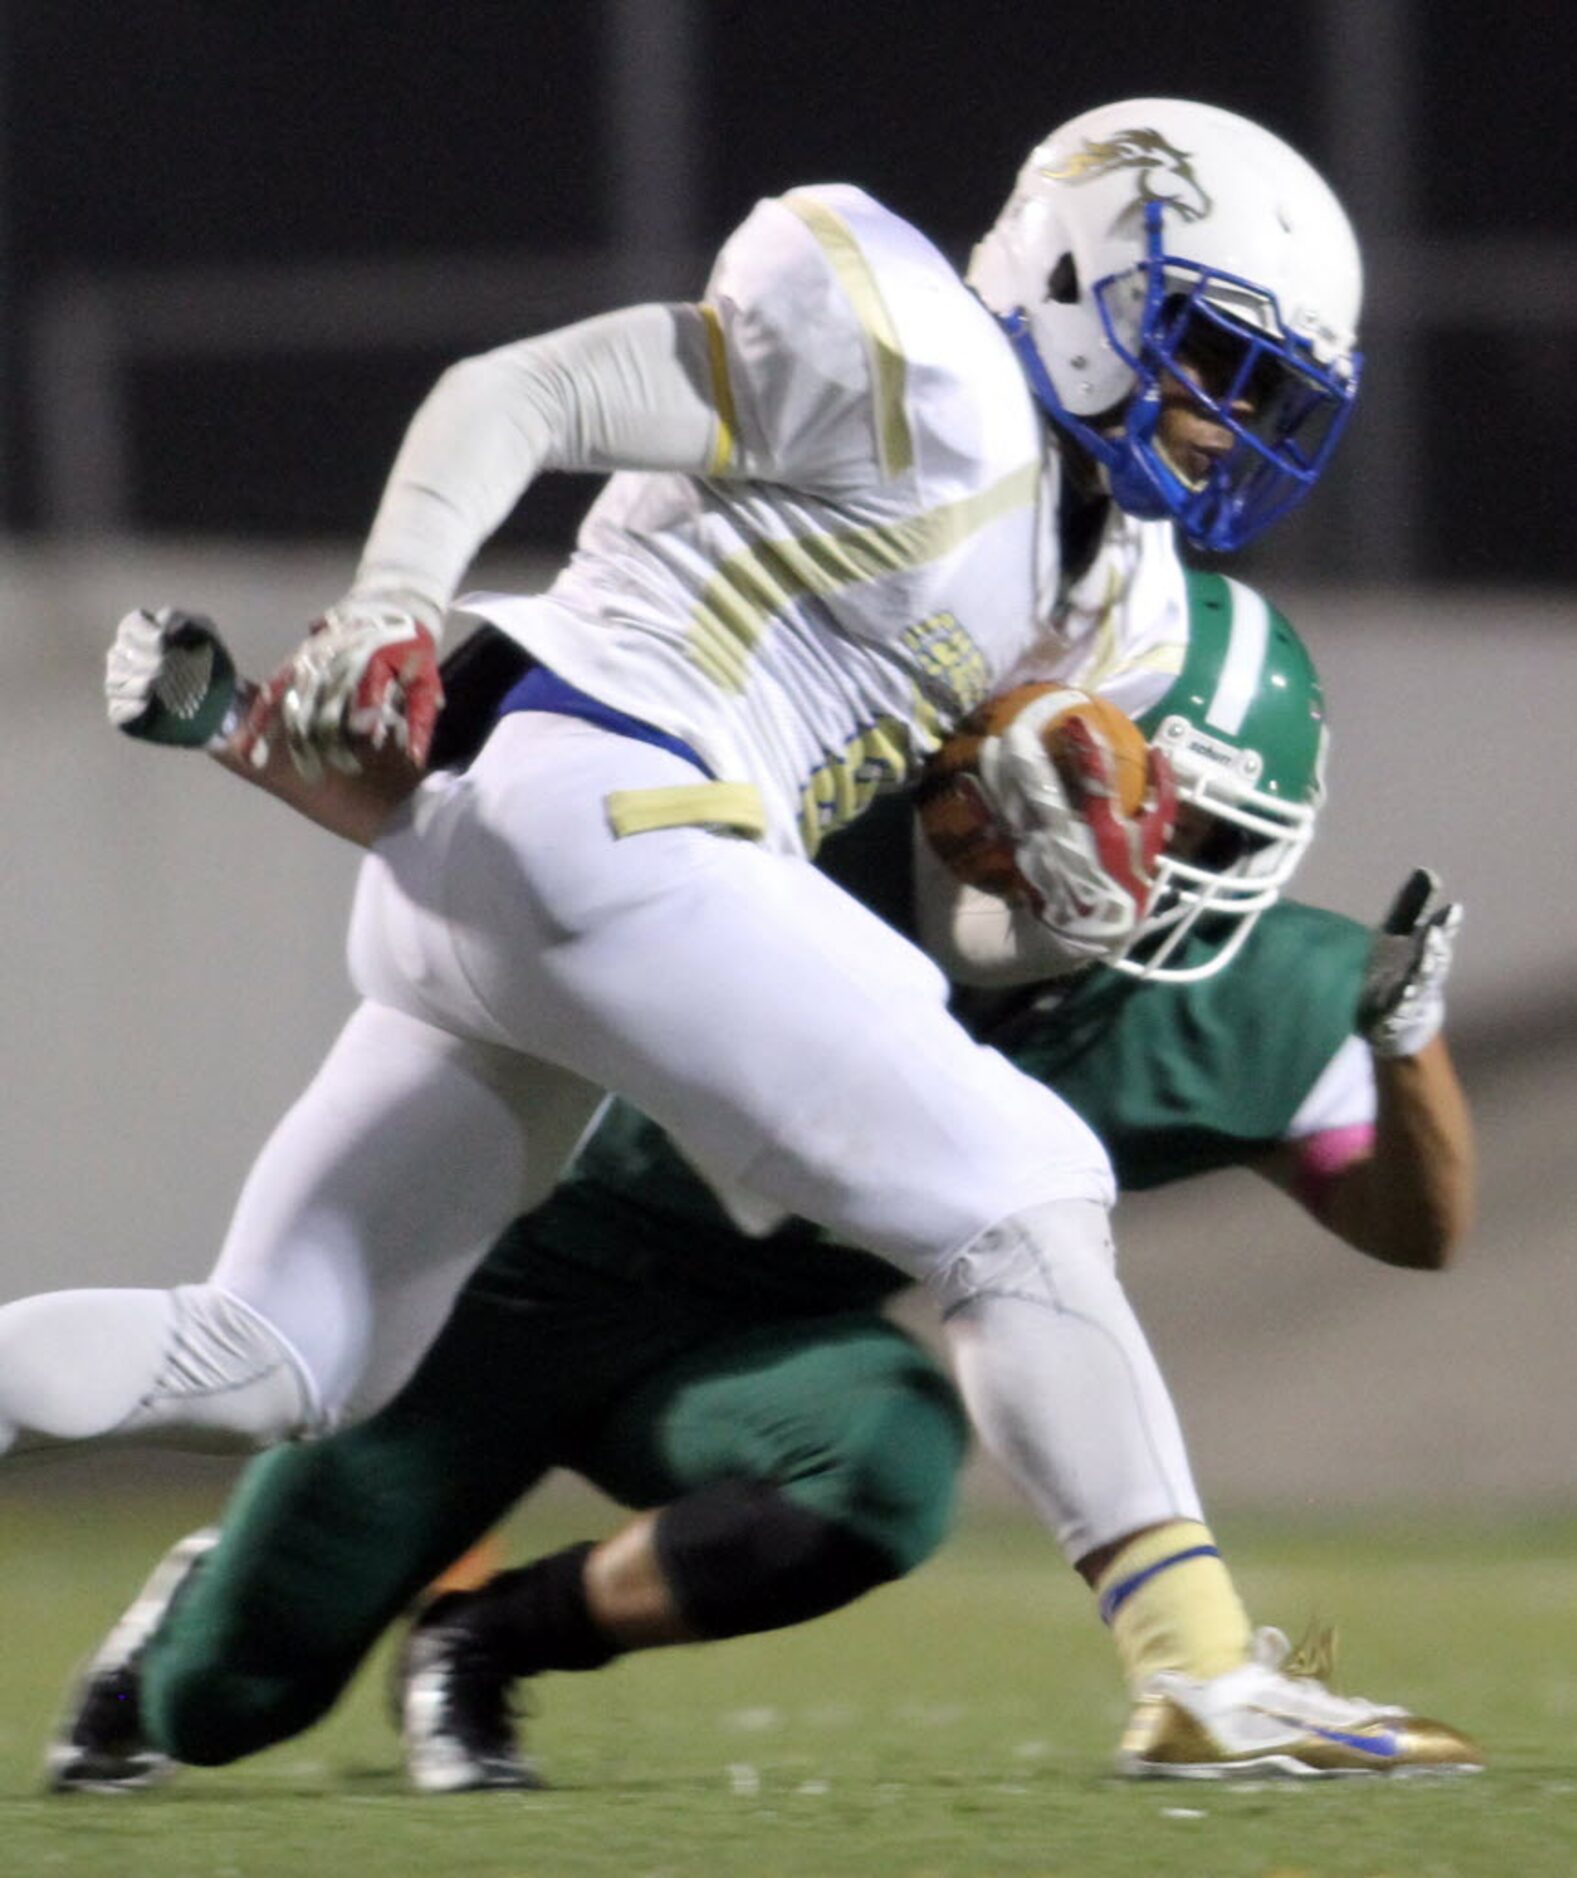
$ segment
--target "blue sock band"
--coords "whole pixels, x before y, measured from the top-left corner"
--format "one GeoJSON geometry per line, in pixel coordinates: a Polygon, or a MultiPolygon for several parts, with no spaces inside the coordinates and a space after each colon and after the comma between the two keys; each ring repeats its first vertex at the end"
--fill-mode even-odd
{"type": "Polygon", "coordinates": [[[1177,1565],[1204,1557],[1220,1558],[1219,1549],[1213,1545],[1200,1545],[1176,1553],[1136,1572],[1113,1586],[1101,1596],[1098,1607],[1102,1621],[1110,1625],[1118,1611],[1136,1592],[1157,1575],[1177,1565]]]}

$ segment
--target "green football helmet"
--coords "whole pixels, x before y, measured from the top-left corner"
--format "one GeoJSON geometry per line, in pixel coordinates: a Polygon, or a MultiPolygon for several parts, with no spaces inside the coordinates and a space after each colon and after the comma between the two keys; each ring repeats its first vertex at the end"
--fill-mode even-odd
{"type": "Polygon", "coordinates": [[[1146,979],[1181,982],[1211,977],[1237,954],[1261,914],[1278,899],[1309,846],[1323,795],[1327,734],[1321,685],[1307,650],[1287,620],[1254,590],[1216,573],[1188,573],[1189,642],[1181,671],[1157,703],[1136,719],[1149,741],[1169,758],[1177,780],[1180,822],[1160,866],[1152,907],[1116,968],[1146,979]]]}

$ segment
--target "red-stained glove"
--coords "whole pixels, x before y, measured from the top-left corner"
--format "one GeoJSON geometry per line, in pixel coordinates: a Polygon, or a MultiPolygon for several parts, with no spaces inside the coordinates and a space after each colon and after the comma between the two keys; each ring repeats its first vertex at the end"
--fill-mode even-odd
{"type": "Polygon", "coordinates": [[[1057,725],[1058,761],[1047,748],[1040,720],[1056,707],[1054,698],[1043,707],[1032,704],[980,750],[979,771],[983,792],[1013,844],[1014,861],[1036,917],[1056,935],[1070,955],[1097,961],[1118,955],[1132,939],[1149,907],[1160,857],[1172,835],[1177,811],[1175,779],[1166,757],[1154,748],[1148,753],[1145,800],[1133,815],[1125,814],[1120,806],[1113,756],[1097,728],[1074,712],[1057,725]]]}
{"type": "Polygon", "coordinates": [[[265,759],[267,741],[276,729],[282,731],[295,766],[310,779],[320,776],[325,764],[353,773],[361,768],[356,745],[377,751],[391,741],[418,767],[424,766],[443,697],[434,638],[428,628],[398,607],[345,601],[329,610],[262,691],[249,714],[240,749],[259,763],[265,759]]]}

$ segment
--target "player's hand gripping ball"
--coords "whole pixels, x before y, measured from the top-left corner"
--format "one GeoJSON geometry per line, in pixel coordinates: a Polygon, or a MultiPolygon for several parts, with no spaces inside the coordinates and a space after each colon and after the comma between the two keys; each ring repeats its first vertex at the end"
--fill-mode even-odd
{"type": "Polygon", "coordinates": [[[980,757],[987,739],[998,737],[1029,705],[1055,696],[1059,705],[1038,728],[1039,739],[1064,784],[1077,788],[1076,757],[1068,727],[1077,718],[1094,731],[1109,753],[1118,810],[1131,818],[1143,807],[1149,772],[1149,746],[1134,721],[1111,702],[1069,687],[1048,683],[1023,684],[987,700],[969,715],[928,762],[915,792],[920,819],[931,848],[950,870],[965,883],[1004,898],[1023,894],[1013,836],[989,799],[980,778],[980,757]]]}
{"type": "Polygon", "coordinates": [[[1165,757],[1150,748],[1136,724],[1111,703],[1066,686],[1032,683],[1005,693],[978,708],[930,761],[917,789],[917,805],[927,840],[943,862],[963,883],[1027,908],[1062,941],[1070,957],[1093,961],[1116,956],[1132,939],[1150,904],[1160,857],[1172,833],[1176,812],[1175,782],[1165,757]]]}

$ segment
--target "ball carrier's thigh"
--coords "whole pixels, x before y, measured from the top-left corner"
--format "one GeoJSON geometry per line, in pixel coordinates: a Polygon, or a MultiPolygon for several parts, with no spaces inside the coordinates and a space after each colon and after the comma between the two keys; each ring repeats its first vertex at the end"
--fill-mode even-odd
{"type": "Polygon", "coordinates": [[[1099,1142],[1058,1098],[973,1042],[946,1012],[944,980],[920,953],[804,862],[698,828],[614,836],[605,804],[610,791],[693,786],[698,773],[669,752],[568,719],[526,713],[504,721],[466,778],[431,786],[411,817],[380,844],[364,875],[353,928],[352,961],[364,990],[456,1029],[544,1057],[624,1094],[665,1126],[712,1177],[744,1185],[787,1210],[810,1215],[919,1274],[1001,1217],[1051,1198],[1110,1198],[1109,1170],[1099,1142]]]}
{"type": "Polygon", "coordinates": [[[599,1093],[560,1069],[446,1034],[404,1013],[369,1003],[353,1014],[312,1083],[275,1130],[247,1177],[212,1282],[249,1304],[287,1338],[311,1375],[330,1420],[376,1407],[405,1380],[445,1319],[458,1290],[509,1218],[544,1199],[599,1101],[599,1093]]]}

